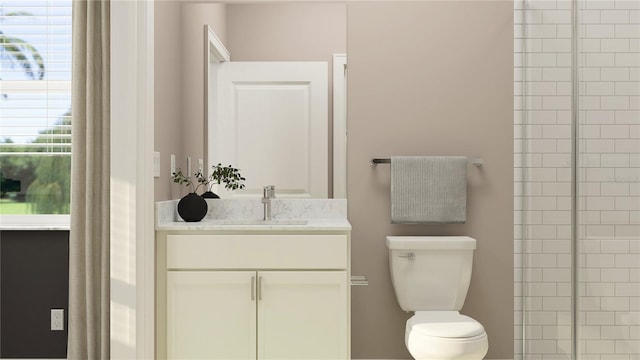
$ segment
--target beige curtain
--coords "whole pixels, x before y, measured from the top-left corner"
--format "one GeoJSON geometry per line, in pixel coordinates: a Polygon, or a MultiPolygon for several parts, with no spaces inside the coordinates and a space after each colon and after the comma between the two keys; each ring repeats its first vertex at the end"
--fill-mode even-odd
{"type": "Polygon", "coordinates": [[[110,0],[73,0],[73,14],[72,133],[72,146],[70,256],[68,359],[78,360],[109,359],[110,343],[109,339],[110,267],[109,257],[110,217],[110,18],[110,0]]]}

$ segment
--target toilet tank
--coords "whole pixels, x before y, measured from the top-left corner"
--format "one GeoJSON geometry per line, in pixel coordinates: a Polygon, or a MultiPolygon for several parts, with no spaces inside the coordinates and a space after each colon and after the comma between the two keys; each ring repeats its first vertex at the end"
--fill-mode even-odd
{"type": "Polygon", "coordinates": [[[473,252],[476,246],[476,240],[466,236],[390,236],[386,238],[389,251],[389,262],[392,282],[399,305],[404,311],[459,311],[464,303],[470,282],[472,270],[473,252]]]}

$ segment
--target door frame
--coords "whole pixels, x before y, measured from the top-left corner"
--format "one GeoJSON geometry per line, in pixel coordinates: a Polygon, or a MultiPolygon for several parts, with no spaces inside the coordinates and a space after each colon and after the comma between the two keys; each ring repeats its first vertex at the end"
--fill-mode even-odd
{"type": "Polygon", "coordinates": [[[153,173],[154,116],[154,3],[149,1],[116,1],[111,4],[111,24],[119,24],[111,27],[111,114],[110,119],[111,149],[110,177],[111,181],[110,212],[110,350],[112,359],[155,359],[154,349],[155,321],[155,249],[153,173]]]}
{"type": "Polygon", "coordinates": [[[203,164],[207,169],[206,174],[203,169],[199,169],[208,176],[212,164],[209,164],[209,141],[215,134],[215,129],[209,126],[213,117],[215,117],[214,111],[210,112],[209,104],[210,94],[215,100],[216,82],[211,78],[215,76],[214,70],[217,64],[230,61],[231,57],[229,52],[210,26],[206,23],[203,27],[204,33],[204,67],[203,100],[204,108],[203,117],[204,129],[203,133],[205,137],[203,140],[204,147],[203,151],[203,164]]]}
{"type": "Polygon", "coordinates": [[[333,198],[347,199],[347,95],[347,54],[334,54],[333,57],[333,194],[333,198]]]}

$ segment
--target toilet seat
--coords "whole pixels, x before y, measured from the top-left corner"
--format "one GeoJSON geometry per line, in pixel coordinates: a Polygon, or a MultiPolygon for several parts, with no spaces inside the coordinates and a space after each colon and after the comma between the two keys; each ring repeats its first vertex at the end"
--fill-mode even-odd
{"type": "Polygon", "coordinates": [[[482,360],[488,351],[488,338],[483,326],[475,320],[467,316],[462,315],[455,311],[426,311],[418,312],[408,320],[406,325],[405,340],[407,348],[413,357],[418,360],[482,360]]]}
{"type": "Polygon", "coordinates": [[[416,331],[423,335],[428,336],[446,338],[468,338],[477,336],[483,334],[485,331],[483,326],[473,318],[460,314],[456,311],[427,311],[423,312],[419,311],[413,317],[408,320],[408,326],[411,326],[412,331],[416,331]]]}

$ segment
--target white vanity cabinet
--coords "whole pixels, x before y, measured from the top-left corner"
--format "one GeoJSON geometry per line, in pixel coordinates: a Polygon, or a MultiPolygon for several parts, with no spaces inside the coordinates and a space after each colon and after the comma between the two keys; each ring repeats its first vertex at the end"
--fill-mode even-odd
{"type": "Polygon", "coordinates": [[[164,252],[166,262],[158,267],[164,269],[164,277],[158,276],[158,290],[162,281],[165,285],[166,300],[158,302],[158,325],[166,328],[164,340],[158,333],[158,358],[177,359],[258,359],[262,360],[309,359],[350,359],[349,232],[298,232],[224,233],[192,231],[158,233],[158,257],[164,252]]]}

